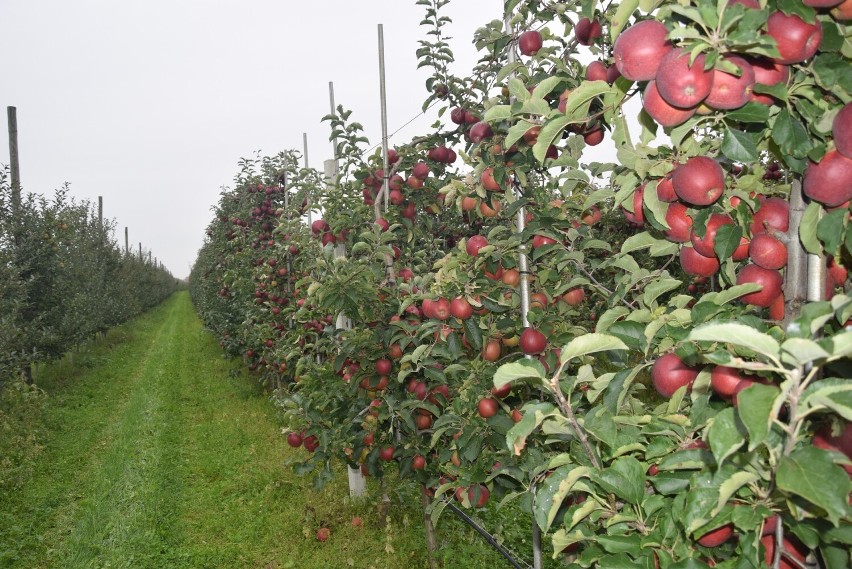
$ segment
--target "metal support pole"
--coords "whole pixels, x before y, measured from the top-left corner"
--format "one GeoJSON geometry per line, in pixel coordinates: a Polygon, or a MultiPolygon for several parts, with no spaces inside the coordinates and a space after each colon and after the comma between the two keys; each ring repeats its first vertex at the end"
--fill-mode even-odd
{"type": "Polygon", "coordinates": [[[378,24],[378,38],[379,60],[381,116],[382,140],[383,168],[383,183],[382,190],[384,202],[384,211],[388,212],[389,192],[389,186],[388,181],[389,177],[388,150],[387,117],[386,84],[384,52],[383,24],[378,24]]]}
{"type": "Polygon", "coordinates": [[[140,261],[143,260],[142,244],[139,241],[138,247],[139,253],[139,257],[140,261]]]}
{"type": "MultiPolygon", "coordinates": [[[[336,111],[333,82],[329,80],[329,93],[330,107],[330,111],[332,115],[336,116],[336,111]]],[[[337,146],[338,142],[337,137],[334,137],[332,143],[333,141],[333,156],[336,161],[338,159],[337,146]]]]}
{"type": "Polygon", "coordinates": [[[129,237],[128,228],[126,225],[125,230],[125,255],[129,255],[129,237]]]}
{"type": "Polygon", "coordinates": [[[17,219],[20,212],[21,202],[20,168],[19,164],[16,107],[10,105],[7,109],[10,162],[11,186],[12,191],[11,202],[13,217],[17,219]]]}
{"type": "MultiPolygon", "coordinates": [[[[522,326],[525,328],[529,327],[528,313],[530,306],[529,271],[529,267],[526,244],[521,243],[519,247],[518,261],[520,296],[522,326]]],[[[533,569],[541,569],[543,561],[542,557],[541,532],[533,514],[532,523],[533,569]]],[[[516,226],[518,233],[524,232],[526,226],[525,207],[521,207],[517,210],[516,226]]],[[[513,32],[510,13],[504,13],[504,31],[510,38],[513,32]]],[[[517,58],[511,41],[507,47],[509,64],[515,63],[517,58]]],[[[519,198],[523,196],[518,189],[514,175],[512,182],[514,191],[519,198]]],[[[531,490],[533,494],[533,501],[535,501],[534,485],[531,490]]],[[[513,97],[509,104],[514,103],[513,97]]],[[[533,357],[527,354],[528,359],[533,357]]]]}
{"type": "Polygon", "coordinates": [[[309,168],[308,152],[308,148],[307,133],[303,133],[303,137],[304,159],[304,166],[306,169],[309,168]]]}
{"type": "Polygon", "coordinates": [[[103,198],[102,196],[98,196],[98,219],[99,225],[102,230],[103,227],[103,198]]]}

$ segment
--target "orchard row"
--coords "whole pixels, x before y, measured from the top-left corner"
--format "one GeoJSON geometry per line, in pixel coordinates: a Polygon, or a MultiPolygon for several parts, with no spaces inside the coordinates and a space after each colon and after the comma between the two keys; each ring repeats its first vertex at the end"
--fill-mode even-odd
{"type": "Polygon", "coordinates": [[[852,387],[849,278],[852,162],[848,146],[851,86],[846,4],[812,6],[813,2],[626,2],[621,5],[507,1],[509,30],[497,18],[475,34],[483,58],[467,77],[450,75],[443,0],[420,0],[428,33],[417,56],[433,73],[425,106],[438,101],[449,125],[395,148],[386,158],[363,153],[367,143],[343,107],[327,118],[338,145],[339,171],[327,181],[311,170],[297,170],[293,153],[245,162],[233,190],[223,192],[190,283],[198,310],[229,352],[240,355],[275,390],[289,426],[288,442],[309,451],[296,470],[327,480],[332,461],[342,461],[373,477],[393,469],[432,496],[435,517],[449,498],[474,509],[517,499],[551,538],[553,558],[580,566],[708,567],[792,567],[806,559],[830,568],[848,566],[852,533],[849,502],[852,447],[852,387]],[[587,162],[589,146],[611,143],[618,163],[587,162]],[[639,116],[629,114],[632,98],[642,98],[639,116]]]}

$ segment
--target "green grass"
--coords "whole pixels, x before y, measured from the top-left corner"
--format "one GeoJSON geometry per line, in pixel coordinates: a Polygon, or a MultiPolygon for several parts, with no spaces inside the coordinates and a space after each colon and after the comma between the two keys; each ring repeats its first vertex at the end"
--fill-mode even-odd
{"type": "MultiPolygon", "coordinates": [[[[322,491],[313,489],[308,478],[298,477],[283,465],[299,451],[287,447],[276,419],[276,410],[254,380],[239,371],[238,363],[226,361],[195,315],[187,294],[179,293],[154,310],[113,331],[69,360],[48,367],[37,375],[37,383],[49,394],[34,422],[43,432],[31,476],[16,490],[0,488],[0,567],[113,568],[317,568],[340,567],[410,568],[427,566],[419,500],[405,485],[394,489],[388,524],[377,511],[379,488],[371,481],[369,498],[350,501],[343,473],[322,491]],[[323,525],[331,529],[331,538],[323,544],[316,540],[316,530],[323,525]],[[363,528],[351,526],[355,515],[363,517],[363,528]]],[[[446,567],[501,567],[507,564],[447,512],[439,528],[440,556],[446,567]]]]}

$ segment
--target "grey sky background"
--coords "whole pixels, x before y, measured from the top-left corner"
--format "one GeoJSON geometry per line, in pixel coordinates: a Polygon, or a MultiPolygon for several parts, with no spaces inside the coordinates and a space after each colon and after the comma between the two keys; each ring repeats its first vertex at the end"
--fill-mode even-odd
{"type": "MultiPolygon", "coordinates": [[[[354,111],[352,117],[362,123],[372,144],[380,142],[377,24],[384,24],[389,129],[391,133],[419,113],[428,71],[416,69],[417,40],[426,36],[419,24],[425,11],[412,0],[316,0],[310,3],[273,0],[0,0],[0,103],[4,125],[0,145],[0,163],[9,164],[5,106],[17,106],[21,174],[24,191],[49,194],[68,180],[75,199],[104,200],[104,216],[115,220],[120,244],[127,225],[133,249],[141,242],[178,277],[188,276],[222,185],[231,185],[239,159],[260,150],[267,155],[289,148],[302,149],[302,132],[308,135],[310,165],[319,168],[331,155],[328,125],[320,120],[329,111],[328,82],[333,80],[336,102],[354,111]]],[[[501,16],[501,0],[456,0],[447,7],[458,75],[468,72],[478,57],[471,40],[476,27],[501,16]]],[[[426,130],[435,117],[418,119],[397,135],[401,143],[426,130]]]]}

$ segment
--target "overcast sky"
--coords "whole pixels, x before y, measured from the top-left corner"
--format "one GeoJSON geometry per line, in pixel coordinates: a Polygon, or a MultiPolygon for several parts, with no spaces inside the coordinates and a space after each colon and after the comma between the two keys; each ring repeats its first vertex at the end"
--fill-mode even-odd
{"type": "MultiPolygon", "coordinates": [[[[188,276],[221,187],[232,183],[239,159],[260,150],[270,155],[289,148],[302,149],[302,132],[308,135],[310,165],[319,168],[331,155],[328,125],[320,120],[329,111],[328,82],[333,80],[336,102],[354,111],[353,118],[362,123],[372,143],[380,142],[377,24],[384,24],[389,126],[391,133],[419,113],[427,71],[416,69],[417,40],[426,36],[419,24],[425,11],[412,0],[316,0],[312,2],[265,0],[0,0],[0,71],[0,103],[4,125],[7,105],[17,107],[22,185],[25,191],[50,194],[64,182],[70,182],[73,197],[95,201],[103,195],[105,216],[115,220],[122,245],[124,226],[129,227],[131,248],[141,242],[178,277],[188,276]]],[[[471,42],[475,28],[502,15],[502,0],[454,0],[445,11],[454,21],[449,29],[457,62],[453,71],[464,75],[478,57],[471,42]]],[[[427,130],[431,120],[422,117],[397,135],[402,142],[427,130]]],[[[7,131],[5,126],[0,141],[0,163],[9,164],[7,131]]]]}

